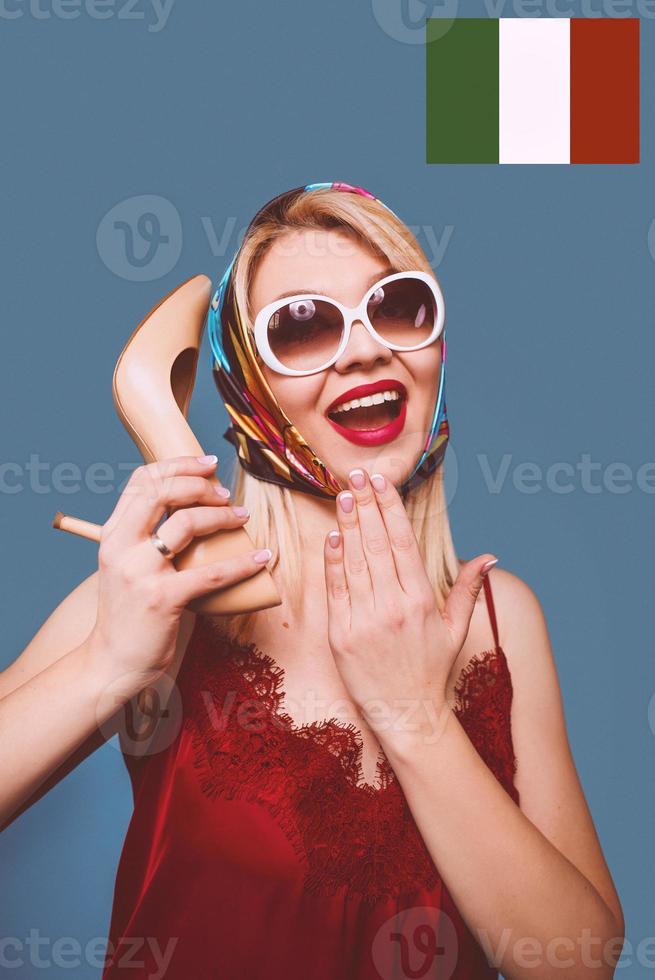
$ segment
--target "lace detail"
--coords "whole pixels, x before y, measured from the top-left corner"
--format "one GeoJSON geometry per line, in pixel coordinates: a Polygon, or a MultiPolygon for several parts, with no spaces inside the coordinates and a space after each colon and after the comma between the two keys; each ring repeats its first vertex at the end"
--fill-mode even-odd
{"type": "MultiPolygon", "coordinates": [[[[284,709],[284,669],[252,643],[240,645],[226,637],[209,617],[199,616],[178,680],[185,706],[185,729],[190,733],[201,789],[210,798],[242,799],[265,806],[283,830],[305,868],[305,887],[309,892],[333,894],[340,888],[373,902],[385,896],[410,894],[421,888],[434,889],[440,876],[422,839],[391,765],[380,747],[376,766],[377,785],[364,782],[362,771],[363,738],[356,726],[333,718],[297,726],[284,709]]],[[[511,779],[515,766],[509,726],[511,682],[503,651],[497,647],[471,660],[458,679],[454,710],[481,756],[518,803],[511,779]]]]}
{"type": "Polygon", "coordinates": [[[473,656],[462,670],[455,688],[455,712],[480,756],[518,805],[520,796],[514,784],[514,776],[518,768],[511,736],[511,711],[513,692],[511,676],[505,655],[501,647],[496,646],[473,656]]]}

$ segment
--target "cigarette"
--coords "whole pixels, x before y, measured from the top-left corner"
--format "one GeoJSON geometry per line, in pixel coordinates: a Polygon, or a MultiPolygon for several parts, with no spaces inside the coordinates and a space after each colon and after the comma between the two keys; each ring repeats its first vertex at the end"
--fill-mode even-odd
{"type": "Polygon", "coordinates": [[[57,510],[52,522],[53,527],[94,541],[99,542],[101,537],[102,525],[100,525],[65,514],[57,510]]]}

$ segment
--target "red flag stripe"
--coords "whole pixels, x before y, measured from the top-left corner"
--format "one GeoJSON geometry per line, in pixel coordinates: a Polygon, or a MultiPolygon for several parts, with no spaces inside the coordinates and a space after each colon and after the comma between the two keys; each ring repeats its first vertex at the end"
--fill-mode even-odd
{"type": "Polygon", "coordinates": [[[639,162],[639,18],[611,19],[572,18],[571,24],[571,163],[621,164],[639,162]]]}

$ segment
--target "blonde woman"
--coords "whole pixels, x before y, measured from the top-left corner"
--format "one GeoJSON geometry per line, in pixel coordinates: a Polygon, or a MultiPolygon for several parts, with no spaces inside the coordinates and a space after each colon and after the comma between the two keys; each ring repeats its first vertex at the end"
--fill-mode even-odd
{"type": "Polygon", "coordinates": [[[134,788],[135,806],[119,861],[104,976],[293,980],[363,980],[417,977],[448,978],[610,978],[621,950],[624,925],[620,903],[571,757],[556,670],[543,613],[532,589],[485,552],[467,562],[457,558],[448,523],[443,476],[446,442],[444,296],[415,238],[394,212],[362,187],[330,183],[301,186],[277,196],[255,215],[211,305],[210,334],[215,382],[231,417],[227,437],[239,454],[232,499],[249,512],[242,515],[209,484],[217,458],[174,458],[138,468],[103,529],[98,571],[67,596],[0,680],[3,750],[2,813],[10,821],[116,730],[134,788]],[[266,562],[284,601],[277,606],[239,617],[197,617],[186,608],[191,598],[254,575],[266,562]],[[252,555],[200,569],[177,572],[151,541],[152,530],[172,555],[197,535],[246,523],[257,547],[252,555]],[[124,718],[144,708],[155,723],[146,742],[130,738],[124,718]]]}

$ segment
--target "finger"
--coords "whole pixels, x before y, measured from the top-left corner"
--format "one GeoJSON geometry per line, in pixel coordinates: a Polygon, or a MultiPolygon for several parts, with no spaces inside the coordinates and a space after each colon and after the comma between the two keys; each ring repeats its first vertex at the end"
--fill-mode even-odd
{"type": "Polygon", "coordinates": [[[402,589],[407,595],[416,596],[427,589],[432,593],[433,589],[428,579],[418,542],[401,497],[392,482],[379,473],[371,474],[370,481],[376,495],[379,511],[386,528],[398,580],[402,589]]]}
{"type": "Polygon", "coordinates": [[[373,589],[373,602],[378,607],[382,607],[395,592],[402,592],[396,569],[390,540],[375,491],[371,485],[368,473],[359,467],[348,474],[350,488],[354,494],[360,529],[360,535],[373,589]]]}
{"type": "Polygon", "coordinates": [[[134,469],[118,500],[113,512],[104,526],[111,528],[117,523],[130,504],[133,496],[142,493],[145,488],[156,479],[164,480],[168,477],[178,475],[213,475],[216,467],[217,457],[211,455],[206,457],[186,456],[173,457],[139,466],[134,469]]]}
{"type": "Polygon", "coordinates": [[[343,542],[343,562],[348,590],[352,609],[374,609],[372,584],[369,572],[368,564],[362,543],[356,504],[352,491],[342,491],[337,496],[337,519],[343,542]]]}
{"type": "Polygon", "coordinates": [[[202,536],[222,528],[226,529],[243,526],[249,518],[249,514],[245,508],[227,506],[219,508],[211,507],[187,507],[176,511],[157,528],[157,535],[172,552],[177,555],[198,536],[202,536]]]}
{"type": "Polygon", "coordinates": [[[172,602],[182,609],[194,598],[229,586],[251,577],[263,568],[272,555],[269,549],[249,551],[241,556],[236,556],[198,567],[179,571],[167,578],[167,587],[171,589],[172,602]],[[258,554],[264,556],[262,561],[255,558],[258,554]]]}
{"type": "Polygon", "coordinates": [[[116,526],[135,497],[139,497],[144,493],[153,493],[158,484],[162,484],[169,478],[181,475],[201,475],[209,478],[214,477],[214,473],[217,463],[217,457],[211,455],[207,457],[183,456],[174,457],[136,467],[132,473],[117,502],[113,512],[105,523],[105,529],[110,530],[116,526]]]}
{"type": "Polygon", "coordinates": [[[466,638],[477,599],[483,584],[484,575],[497,563],[498,559],[490,554],[484,554],[465,563],[461,568],[456,580],[449,593],[444,606],[443,619],[453,635],[456,642],[461,646],[466,638]]]}
{"type": "Polygon", "coordinates": [[[137,540],[145,540],[166,513],[177,507],[186,507],[195,504],[217,507],[226,506],[227,497],[219,495],[220,486],[201,476],[173,476],[166,477],[161,481],[147,479],[131,497],[129,506],[125,508],[120,518],[110,529],[112,535],[122,543],[133,543],[137,540]]]}
{"type": "Polygon", "coordinates": [[[334,635],[350,629],[350,598],[343,560],[343,553],[342,536],[338,530],[332,530],[326,537],[324,544],[324,558],[328,615],[330,632],[334,635]]]}

